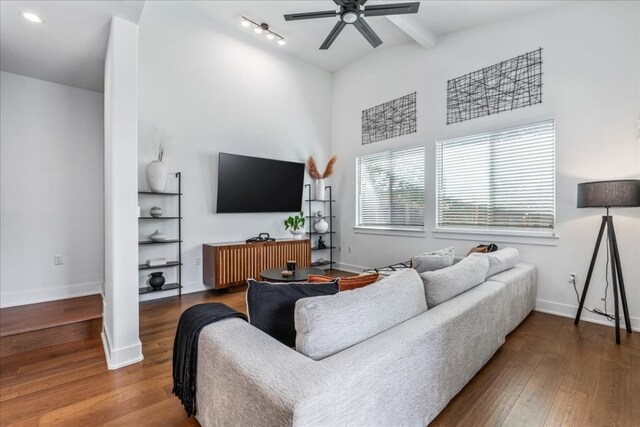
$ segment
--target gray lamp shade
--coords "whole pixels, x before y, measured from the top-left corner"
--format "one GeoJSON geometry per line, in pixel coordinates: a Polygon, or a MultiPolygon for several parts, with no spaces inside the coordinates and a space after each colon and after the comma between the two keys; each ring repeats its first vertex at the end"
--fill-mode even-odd
{"type": "Polygon", "coordinates": [[[610,181],[603,181],[580,183],[577,189],[577,208],[602,207],[636,207],[640,206],[640,180],[614,180],[610,181]]]}

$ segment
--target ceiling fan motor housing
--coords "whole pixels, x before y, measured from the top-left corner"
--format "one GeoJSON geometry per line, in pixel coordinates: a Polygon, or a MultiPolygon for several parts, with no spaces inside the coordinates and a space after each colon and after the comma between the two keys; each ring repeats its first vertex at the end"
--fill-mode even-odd
{"type": "Polygon", "coordinates": [[[350,3],[341,7],[340,17],[343,22],[347,24],[353,24],[358,20],[360,16],[360,12],[358,6],[355,4],[350,3]]]}
{"type": "Polygon", "coordinates": [[[339,15],[340,20],[336,23],[323,43],[320,47],[321,51],[329,48],[341,32],[348,24],[353,25],[370,44],[375,48],[382,44],[382,41],[375,32],[368,24],[364,18],[392,15],[414,14],[418,12],[420,2],[382,4],[370,5],[364,6],[367,0],[332,0],[335,4],[340,6],[340,10],[328,10],[313,12],[289,14],[284,15],[285,20],[290,21],[323,18],[334,18],[339,15]]]}

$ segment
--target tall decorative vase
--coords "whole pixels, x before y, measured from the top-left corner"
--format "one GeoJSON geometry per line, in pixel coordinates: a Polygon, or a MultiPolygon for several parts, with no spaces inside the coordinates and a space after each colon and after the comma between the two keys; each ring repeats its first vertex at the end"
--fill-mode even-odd
{"type": "Polygon", "coordinates": [[[165,190],[167,179],[167,168],[165,164],[161,161],[155,161],[151,162],[146,168],[146,174],[147,182],[151,191],[156,192],[161,192],[165,190]]]}
{"type": "Polygon", "coordinates": [[[324,201],[325,199],[325,190],[324,179],[316,179],[315,182],[315,199],[317,200],[324,201]]]}

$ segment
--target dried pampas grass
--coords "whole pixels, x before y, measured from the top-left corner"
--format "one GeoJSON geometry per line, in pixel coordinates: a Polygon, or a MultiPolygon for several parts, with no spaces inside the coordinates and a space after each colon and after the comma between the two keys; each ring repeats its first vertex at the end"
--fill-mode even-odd
{"type": "Polygon", "coordinates": [[[311,155],[307,160],[307,167],[309,175],[314,179],[322,179],[330,177],[333,174],[335,162],[337,161],[337,155],[333,155],[329,161],[324,171],[321,175],[313,157],[311,155]]]}
{"type": "Polygon", "coordinates": [[[328,163],[322,176],[322,178],[327,178],[331,176],[333,174],[334,168],[335,163],[337,159],[337,155],[333,155],[330,159],[328,163]]]}
{"type": "Polygon", "coordinates": [[[314,179],[321,179],[321,176],[314,159],[311,155],[307,160],[307,167],[309,175],[314,179]]]}

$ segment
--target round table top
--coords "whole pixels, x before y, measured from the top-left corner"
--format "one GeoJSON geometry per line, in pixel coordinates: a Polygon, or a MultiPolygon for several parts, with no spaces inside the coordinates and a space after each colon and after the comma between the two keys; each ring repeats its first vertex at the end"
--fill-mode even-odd
{"type": "Polygon", "coordinates": [[[291,282],[306,281],[309,274],[310,275],[324,275],[325,273],[324,269],[313,267],[297,267],[293,275],[286,277],[282,275],[282,271],[286,270],[286,266],[268,269],[263,271],[260,274],[263,280],[274,282],[291,282]]]}

